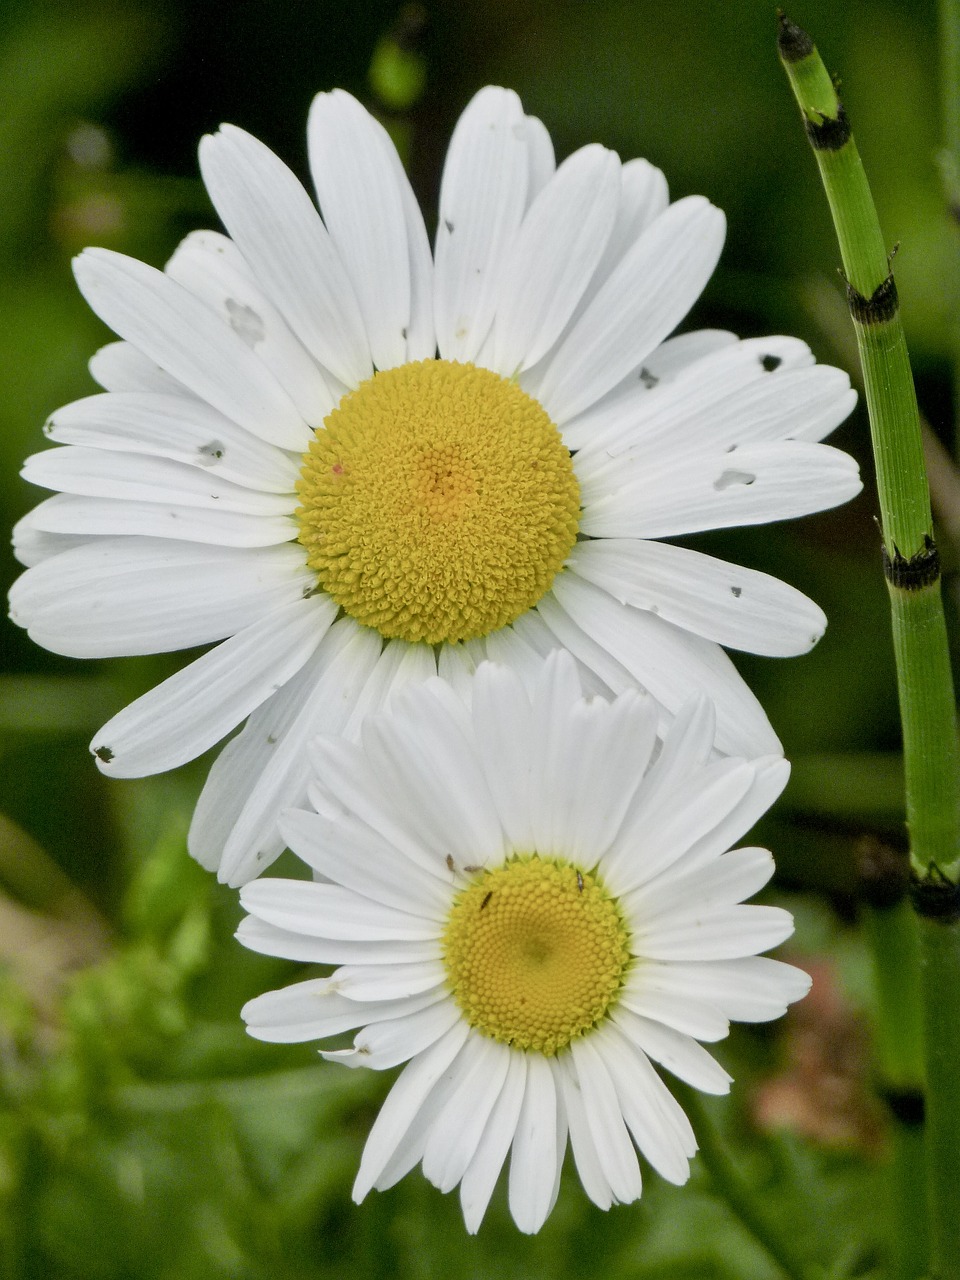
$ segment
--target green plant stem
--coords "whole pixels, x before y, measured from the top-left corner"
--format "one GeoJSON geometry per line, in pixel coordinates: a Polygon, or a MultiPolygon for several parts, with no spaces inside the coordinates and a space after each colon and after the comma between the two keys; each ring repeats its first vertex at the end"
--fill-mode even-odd
{"type": "MultiPolygon", "coordinates": [[[[861,360],[875,456],[884,546],[884,568],[890,594],[904,749],[907,819],[914,872],[922,887],[957,895],[955,884],[960,846],[960,777],[953,688],[916,399],[893,277],[871,194],[848,121],[832,81],[809,36],[781,15],[779,42],[780,55],[813,147],[838,237],[861,360]]],[[[960,1001],[960,929],[947,912],[935,921],[921,921],[926,1050],[927,1122],[927,1181],[930,1198],[932,1267],[936,1280],[960,1280],[960,1018],[951,1031],[940,1006],[960,1001]]]]}
{"type": "Polygon", "coordinates": [[[960,455],[960,0],[939,0],[939,40],[941,59],[942,147],[939,159],[946,215],[953,225],[954,233],[950,246],[953,251],[950,258],[946,286],[951,322],[951,340],[954,381],[954,453],[960,455]]]}
{"type": "Polygon", "coordinates": [[[777,1223],[770,1218],[760,1197],[755,1193],[740,1171],[740,1162],[729,1153],[697,1090],[675,1081],[673,1087],[693,1126],[698,1144],[698,1158],[709,1172],[715,1192],[725,1202],[749,1233],[790,1280],[820,1280],[824,1273],[818,1264],[810,1262],[797,1248],[793,1239],[784,1235],[777,1223]]]}
{"type": "Polygon", "coordinates": [[[922,1090],[924,1072],[922,1011],[918,996],[920,964],[917,922],[906,900],[889,907],[866,907],[864,915],[872,953],[876,994],[880,1017],[877,1038],[877,1060],[884,1087],[902,1092],[922,1090]]]}
{"type": "Polygon", "coordinates": [[[908,822],[914,867],[925,874],[932,862],[948,873],[954,870],[960,844],[960,779],[952,681],[917,403],[893,277],[869,186],[849,125],[830,76],[807,35],[782,18],[780,47],[782,59],[811,140],[837,233],[862,365],[874,449],[903,728],[908,822]]]}
{"type": "Polygon", "coordinates": [[[937,920],[920,919],[925,997],[925,1037],[927,1048],[927,1080],[926,1121],[930,1194],[933,1204],[943,1206],[946,1212],[933,1217],[933,1277],[937,1280],[952,1280],[960,1275],[960,982],[955,979],[960,970],[960,927],[937,920]]]}
{"type": "Polygon", "coordinates": [[[941,88],[943,108],[944,146],[960,162],[960,0],[939,0],[939,30],[941,54],[941,88]]]}
{"type": "Polygon", "coordinates": [[[924,1105],[923,1012],[920,996],[920,963],[917,921],[905,898],[890,906],[865,906],[864,917],[872,955],[878,1014],[875,1041],[879,1092],[887,1104],[891,1128],[891,1214],[892,1280],[914,1280],[926,1274],[929,1251],[925,1174],[923,1110],[924,1105]]]}

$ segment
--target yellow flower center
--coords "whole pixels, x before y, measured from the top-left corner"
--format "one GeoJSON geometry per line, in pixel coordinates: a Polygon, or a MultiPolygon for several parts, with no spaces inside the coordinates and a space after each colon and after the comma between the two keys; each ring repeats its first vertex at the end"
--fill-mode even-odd
{"type": "Polygon", "coordinates": [[[378,373],[341,399],[304,455],[300,481],[299,538],[321,586],[357,622],[411,642],[452,643],[486,635],[515,620],[543,598],[575,543],[581,498],[570,455],[545,410],[514,383],[484,368],[442,360],[425,360],[378,373]]]}
{"type": "Polygon", "coordinates": [[[519,1049],[554,1055],[600,1022],[620,991],[630,959],[629,935],[618,906],[595,877],[564,862],[535,855],[520,857],[482,875],[456,897],[443,937],[443,953],[448,979],[456,1001],[468,1022],[486,1035],[519,1049]]]}

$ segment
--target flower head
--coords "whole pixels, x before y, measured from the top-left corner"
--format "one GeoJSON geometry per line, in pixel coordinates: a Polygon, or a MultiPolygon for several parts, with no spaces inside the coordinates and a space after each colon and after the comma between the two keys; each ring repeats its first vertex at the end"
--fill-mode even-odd
{"type": "Polygon", "coordinates": [[[815,366],[804,344],[785,338],[744,341],[715,330],[669,338],[711,276],[724,236],[724,216],[700,196],[669,203],[664,176],[650,164],[587,145],[556,166],[548,133],[509,90],[484,88],[458,120],[444,167],[435,250],[397,155],[383,128],[347,93],[319,94],[309,115],[309,156],[320,212],[290,170],[254,137],[228,125],[200,145],[202,176],[229,236],[204,231],[186,237],[163,272],[111,251],[88,249],[76,261],[76,278],[91,307],[123,338],[96,354],[90,368],[105,390],[54,412],[45,432],[61,447],[30,457],[23,475],[55,493],[18,524],[14,544],[28,569],[11,591],[11,614],[41,645],[83,658],[216,646],[115,716],[90,744],[102,771],[123,778],[172,768],[202,753],[247,720],[213,767],[189,835],[192,853],[232,885],[255,877],[282,849],[276,815],[305,794],[307,740],[319,731],[353,737],[365,711],[387,706],[401,685],[437,674],[458,681],[488,657],[520,669],[560,644],[574,655],[594,692],[643,687],[656,700],[661,728],[701,688],[717,706],[717,749],[748,754],[780,749],[767,719],[719,645],[784,656],[806,650],[823,631],[823,613],[800,593],[770,577],[656,539],[702,530],[792,517],[845,501],[861,487],[853,460],[818,442],[848,414],[855,397],[841,371],[815,366]]]}
{"type": "Polygon", "coordinates": [[[583,698],[573,658],[560,651],[546,660],[527,688],[511,668],[484,662],[462,698],[439,679],[402,692],[389,713],[365,721],[359,746],[323,738],[314,745],[313,812],[289,810],[280,821],[284,836],[319,881],[261,879],[242,890],[241,942],[264,953],[340,966],[330,975],[257,997],[242,1010],[251,1034],[273,1042],[324,1039],[357,1029],[352,1047],[327,1049],[322,1056],[352,1067],[390,1068],[406,1062],[369,1135],[354,1190],[355,1199],[393,1184],[420,1162],[427,1177],[445,1192],[459,1184],[467,1228],[477,1230],[509,1151],[510,1210],[522,1231],[538,1231],[555,1200],[567,1138],[586,1194],[601,1208],[638,1198],[642,1185],[637,1149],[664,1178],[682,1184],[697,1143],[686,1117],[652,1063],[706,1092],[726,1093],[730,1076],[698,1042],[724,1038],[731,1020],[762,1021],[777,1017],[810,987],[806,973],[757,954],[792,933],[791,915],[777,907],[742,905],[774,871],[770,853],[758,848],[729,849],[780,793],[790,769],[781,757],[716,759],[712,708],[704,698],[684,706],[659,746],[654,699],[630,690],[611,701],[583,698]]]}

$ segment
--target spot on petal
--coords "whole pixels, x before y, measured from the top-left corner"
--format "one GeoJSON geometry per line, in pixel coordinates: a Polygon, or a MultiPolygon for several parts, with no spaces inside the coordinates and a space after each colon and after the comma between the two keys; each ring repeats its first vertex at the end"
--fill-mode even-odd
{"type": "Polygon", "coordinates": [[[230,326],[245,343],[252,348],[258,343],[263,341],[265,337],[265,326],[262,317],[250,307],[239,303],[235,299],[227,298],[225,304],[228,315],[230,326]]]}
{"type": "Polygon", "coordinates": [[[726,470],[714,482],[713,488],[718,491],[723,491],[738,485],[748,486],[754,483],[756,479],[755,474],[742,471],[726,470]]]}
{"type": "Polygon", "coordinates": [[[224,452],[224,447],[221,441],[214,440],[198,447],[197,451],[199,456],[200,465],[209,466],[222,459],[224,452]]]}

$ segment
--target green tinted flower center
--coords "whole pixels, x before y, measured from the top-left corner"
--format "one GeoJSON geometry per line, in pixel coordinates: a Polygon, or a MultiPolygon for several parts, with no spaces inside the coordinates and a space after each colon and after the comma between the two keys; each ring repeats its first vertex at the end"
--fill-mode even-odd
{"type": "Polygon", "coordinates": [[[630,959],[629,935],[618,906],[595,876],[560,861],[535,855],[517,858],[480,876],[457,896],[443,936],[444,961],[455,1000],[469,1023],[488,1036],[517,1048],[552,1056],[602,1021],[620,991],[630,959]]]}

